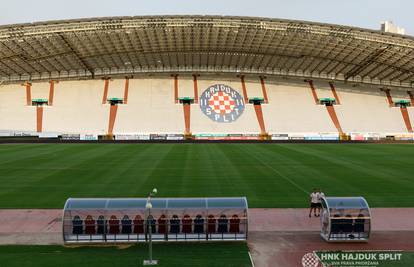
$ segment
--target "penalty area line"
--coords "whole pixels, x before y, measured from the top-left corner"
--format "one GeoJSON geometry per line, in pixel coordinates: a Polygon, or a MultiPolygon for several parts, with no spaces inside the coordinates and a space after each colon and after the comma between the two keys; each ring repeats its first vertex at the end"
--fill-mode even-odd
{"type": "Polygon", "coordinates": [[[249,259],[250,257],[251,266],[254,267],[255,267],[254,262],[251,255],[250,251],[248,251],[249,259]]]}

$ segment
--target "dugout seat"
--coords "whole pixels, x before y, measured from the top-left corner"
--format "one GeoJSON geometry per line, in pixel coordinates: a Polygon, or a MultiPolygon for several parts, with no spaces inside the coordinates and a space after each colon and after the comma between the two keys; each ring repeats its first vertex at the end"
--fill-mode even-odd
{"type": "Polygon", "coordinates": [[[363,218],[364,216],[363,214],[359,214],[358,217],[358,219],[355,219],[354,230],[354,232],[359,233],[360,233],[364,232],[365,228],[365,219],[363,218]]]}
{"type": "Polygon", "coordinates": [[[161,234],[165,234],[166,232],[167,224],[167,220],[165,215],[163,213],[158,220],[158,233],[161,234]]]}
{"type": "Polygon", "coordinates": [[[79,235],[83,234],[83,222],[79,215],[75,215],[72,221],[73,228],[72,233],[75,235],[79,235]]]}
{"type": "Polygon", "coordinates": [[[180,232],[180,221],[178,216],[177,215],[173,215],[171,219],[170,220],[170,233],[177,234],[180,232]]]}
{"type": "Polygon", "coordinates": [[[136,215],[133,222],[134,223],[134,227],[133,232],[135,234],[143,234],[144,232],[144,221],[140,215],[136,215]]]}
{"type": "Polygon", "coordinates": [[[240,219],[237,215],[233,215],[231,219],[230,220],[230,227],[229,232],[232,233],[239,233],[240,231],[240,219]]]}
{"type": "Polygon", "coordinates": [[[157,223],[153,216],[151,215],[147,217],[147,231],[148,233],[150,229],[148,228],[151,228],[151,233],[154,234],[156,233],[156,223],[157,223]]]}
{"type": "MultiPolygon", "coordinates": [[[[331,228],[331,233],[333,234],[337,234],[341,231],[341,227],[339,219],[334,219],[333,221],[332,219],[331,228]]],[[[332,217],[337,218],[341,216],[338,214],[336,214],[332,217]]]]}
{"type": "Polygon", "coordinates": [[[227,215],[222,214],[218,220],[218,232],[221,233],[227,233],[228,231],[228,220],[226,216],[227,215]]]}
{"type": "Polygon", "coordinates": [[[97,220],[97,234],[106,234],[107,231],[105,219],[103,215],[100,215],[97,220]]]}
{"type": "Polygon", "coordinates": [[[347,218],[345,219],[343,219],[343,226],[342,228],[343,232],[348,233],[354,232],[353,231],[354,225],[353,227],[354,222],[351,215],[347,214],[349,215],[344,216],[347,218]]]}
{"type": "Polygon", "coordinates": [[[86,219],[85,220],[85,234],[89,235],[93,235],[96,234],[96,228],[95,221],[91,215],[87,215],[86,219]]]}
{"type": "Polygon", "coordinates": [[[208,216],[207,225],[208,225],[207,229],[208,233],[215,233],[216,231],[216,220],[214,216],[215,215],[210,215],[208,216]]]}
{"type": "Polygon", "coordinates": [[[199,234],[204,233],[204,220],[202,216],[200,215],[196,215],[195,219],[194,220],[194,233],[195,233],[199,234]]]}
{"type": "Polygon", "coordinates": [[[182,232],[186,234],[190,234],[192,231],[192,220],[190,216],[188,215],[184,215],[183,219],[182,220],[182,232]]]}
{"type": "Polygon", "coordinates": [[[109,234],[115,234],[115,235],[120,233],[120,223],[116,216],[114,215],[113,214],[110,218],[109,223],[109,234]]]}
{"type": "Polygon", "coordinates": [[[131,234],[132,230],[132,221],[129,217],[128,215],[124,215],[124,216],[121,221],[122,228],[121,233],[124,234],[131,234]]]}

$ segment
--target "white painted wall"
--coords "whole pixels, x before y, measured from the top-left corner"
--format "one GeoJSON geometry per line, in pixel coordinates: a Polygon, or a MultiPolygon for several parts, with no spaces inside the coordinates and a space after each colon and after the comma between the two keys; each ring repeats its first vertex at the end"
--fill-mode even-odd
{"type": "MultiPolygon", "coordinates": [[[[184,115],[182,105],[174,103],[174,79],[166,74],[166,78],[138,78],[130,80],[128,104],[119,106],[113,133],[184,133],[184,115]]],[[[45,132],[106,134],[108,128],[109,112],[109,104],[102,104],[104,80],[89,80],[87,81],[62,81],[55,84],[54,101],[53,106],[44,108],[43,128],[45,132]]],[[[284,133],[337,132],[324,106],[315,105],[309,85],[304,82],[273,81],[266,79],[266,88],[270,103],[262,105],[266,129],[270,133],[284,133]]],[[[336,88],[342,104],[335,106],[338,118],[344,131],[351,132],[405,133],[406,129],[399,108],[389,108],[385,95],[378,92],[376,88],[359,88],[360,93],[344,85],[336,84],[336,88]]],[[[26,88],[19,84],[0,86],[0,130],[36,131],[36,108],[26,106],[26,88]]],[[[217,123],[206,116],[201,110],[198,104],[192,104],[191,109],[191,129],[193,133],[247,133],[258,134],[260,129],[253,106],[246,103],[244,112],[234,123],[217,123]]],[[[226,84],[243,95],[240,78],[215,78],[199,76],[198,81],[199,96],[210,86],[216,84],[226,84]]],[[[193,83],[191,75],[179,78],[179,96],[193,96],[193,83]]],[[[113,79],[109,85],[108,97],[123,97],[125,79],[113,79]]],[[[246,81],[248,96],[263,96],[259,78],[249,77],[246,81]]],[[[32,84],[32,98],[49,98],[49,82],[32,84]]],[[[319,97],[333,97],[328,82],[315,82],[319,97]]],[[[412,123],[414,123],[414,107],[408,108],[412,123]]]]}
{"type": "Polygon", "coordinates": [[[36,107],[26,106],[26,87],[19,84],[13,85],[4,85],[0,87],[0,130],[17,130],[36,131],[36,107]]]}
{"type": "Polygon", "coordinates": [[[273,84],[266,84],[269,101],[269,104],[262,105],[268,133],[287,133],[292,132],[296,133],[321,132],[337,132],[337,131],[328,114],[325,106],[315,104],[309,85],[306,82],[301,85],[273,84]]]}

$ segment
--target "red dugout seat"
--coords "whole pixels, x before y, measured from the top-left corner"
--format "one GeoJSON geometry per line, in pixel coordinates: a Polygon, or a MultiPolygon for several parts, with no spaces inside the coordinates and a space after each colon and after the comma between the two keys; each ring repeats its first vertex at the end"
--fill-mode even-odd
{"type": "Polygon", "coordinates": [[[120,223],[116,216],[114,215],[113,214],[110,218],[109,223],[109,234],[119,234],[120,230],[120,223]]]}
{"type": "Polygon", "coordinates": [[[208,233],[215,233],[216,231],[216,220],[214,216],[215,215],[210,215],[208,216],[207,225],[208,225],[207,230],[208,233]]]}
{"type": "Polygon", "coordinates": [[[133,233],[136,234],[143,234],[144,232],[144,221],[140,215],[136,215],[133,221],[134,225],[133,233]]]}
{"type": "Polygon", "coordinates": [[[189,215],[185,215],[182,220],[182,232],[188,234],[192,232],[192,220],[190,216],[189,215]]]}
{"type": "Polygon", "coordinates": [[[230,220],[230,227],[229,232],[232,233],[239,233],[240,231],[240,219],[237,215],[233,215],[230,220]]]}
{"type": "Polygon", "coordinates": [[[96,228],[95,221],[91,215],[87,215],[87,216],[85,220],[85,234],[92,235],[96,234],[96,228]]]}
{"type": "Polygon", "coordinates": [[[161,234],[165,234],[166,232],[166,221],[167,223],[166,217],[165,215],[161,215],[159,219],[158,220],[158,233],[161,234]]]}

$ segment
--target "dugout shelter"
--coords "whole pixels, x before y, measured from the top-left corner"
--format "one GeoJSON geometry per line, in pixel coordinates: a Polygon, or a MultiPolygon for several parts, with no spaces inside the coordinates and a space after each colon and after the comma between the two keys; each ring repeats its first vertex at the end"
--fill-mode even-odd
{"type": "Polygon", "coordinates": [[[85,199],[71,198],[66,201],[63,213],[63,239],[66,244],[75,243],[85,243],[144,242],[148,240],[150,230],[153,241],[242,241],[247,239],[248,233],[247,199],[243,197],[236,198],[151,198],[152,210],[146,209],[147,198],[113,198],[85,199]]]}
{"type": "Polygon", "coordinates": [[[322,204],[323,210],[321,216],[321,232],[320,234],[323,239],[329,242],[366,242],[369,240],[371,229],[371,214],[369,206],[364,197],[326,197],[322,199],[322,204]]]}

